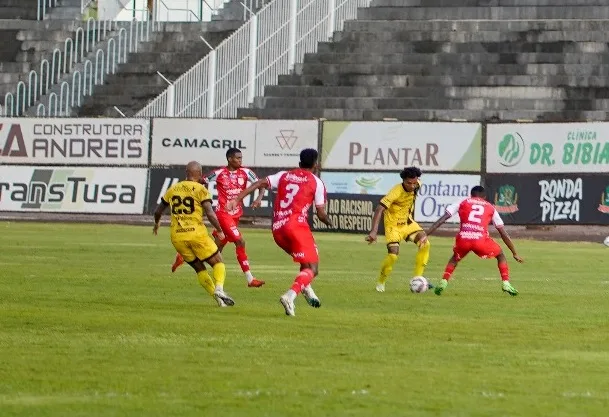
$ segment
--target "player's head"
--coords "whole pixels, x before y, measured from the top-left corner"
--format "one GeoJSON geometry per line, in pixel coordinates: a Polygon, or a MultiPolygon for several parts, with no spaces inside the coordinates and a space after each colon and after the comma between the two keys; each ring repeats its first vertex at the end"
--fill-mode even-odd
{"type": "Polygon", "coordinates": [[[317,150],[310,148],[301,150],[300,157],[299,167],[305,169],[313,171],[316,169],[317,165],[318,154],[317,150]]]}
{"type": "Polygon", "coordinates": [[[242,165],[242,153],[240,149],[236,148],[231,148],[227,150],[226,155],[227,163],[228,161],[228,166],[233,169],[237,169],[241,167],[242,165]]]}
{"type": "Polygon", "coordinates": [[[202,176],[202,168],[201,164],[195,161],[192,161],[187,164],[186,169],[186,179],[188,180],[195,181],[199,182],[202,176]]]}
{"type": "Polygon", "coordinates": [[[403,181],[403,186],[406,191],[411,192],[415,190],[418,185],[420,176],[421,177],[422,173],[420,169],[416,167],[408,167],[400,172],[400,176],[403,181]]]}
{"type": "Polygon", "coordinates": [[[471,194],[470,192],[471,197],[484,198],[486,198],[486,193],[484,187],[483,187],[479,185],[478,186],[474,186],[471,190],[471,194]]]}

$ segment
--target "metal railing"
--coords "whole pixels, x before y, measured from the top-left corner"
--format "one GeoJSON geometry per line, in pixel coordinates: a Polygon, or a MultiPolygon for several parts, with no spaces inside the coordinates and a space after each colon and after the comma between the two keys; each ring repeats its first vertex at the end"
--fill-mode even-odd
{"type": "Polygon", "coordinates": [[[294,64],[302,59],[306,53],[315,52],[318,42],[331,39],[335,31],[341,30],[344,20],[355,19],[358,7],[367,7],[371,0],[275,0],[264,7],[233,34],[214,49],[208,44],[210,51],[203,59],[180,77],[136,115],[136,117],[191,117],[230,118],[236,116],[238,108],[245,108],[258,96],[262,95],[265,86],[276,84],[279,75],[290,73],[294,68],[294,64]]]}
{"type": "Polygon", "coordinates": [[[57,0],[38,0],[37,3],[37,20],[43,20],[46,16],[49,10],[57,5],[57,0]]]}
{"type": "Polygon", "coordinates": [[[127,61],[127,53],[136,52],[140,43],[149,40],[154,23],[133,21],[119,29],[118,22],[100,21],[91,18],[87,21],[86,30],[81,26],[76,30],[74,38],[67,38],[64,42],[63,52],[60,48],[55,48],[50,59],[42,59],[39,70],[30,70],[27,83],[21,80],[17,85],[15,93],[5,93],[4,110],[0,109],[0,114],[9,117],[23,116],[38,101],[48,95],[46,103],[39,103],[36,108],[36,116],[69,116],[73,107],[81,105],[83,97],[92,94],[94,86],[102,84],[106,75],[115,73],[118,65],[127,61]],[[96,45],[107,40],[106,45],[95,50],[96,45]],[[107,36],[114,31],[118,32],[113,36],[107,36]]]}

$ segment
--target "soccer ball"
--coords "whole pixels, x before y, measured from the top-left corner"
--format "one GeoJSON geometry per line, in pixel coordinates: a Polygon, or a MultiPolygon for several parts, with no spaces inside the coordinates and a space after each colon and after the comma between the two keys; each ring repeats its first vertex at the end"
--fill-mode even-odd
{"type": "Polygon", "coordinates": [[[422,276],[418,276],[413,278],[410,282],[410,288],[411,292],[416,293],[422,293],[428,290],[429,286],[428,281],[422,276]]]}
{"type": "Polygon", "coordinates": [[[609,236],[607,236],[604,240],[604,242],[603,240],[604,245],[609,246],[609,236]]]}

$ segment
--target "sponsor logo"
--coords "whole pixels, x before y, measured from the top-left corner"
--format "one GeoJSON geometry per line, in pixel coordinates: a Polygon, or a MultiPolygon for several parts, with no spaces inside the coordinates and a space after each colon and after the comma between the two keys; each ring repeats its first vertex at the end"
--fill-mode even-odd
{"type": "Polygon", "coordinates": [[[242,140],[222,139],[194,138],[172,138],[164,137],[161,142],[163,147],[170,148],[185,148],[208,149],[223,149],[236,148],[244,150],[248,148],[246,147],[242,140]]]}
{"type": "Polygon", "coordinates": [[[136,187],[132,185],[102,184],[92,182],[94,170],[72,169],[34,169],[31,179],[27,183],[13,182],[0,182],[0,201],[22,202],[21,209],[60,210],[69,204],[118,204],[135,205],[136,187]]]}
{"type": "Polygon", "coordinates": [[[294,135],[294,130],[279,130],[279,136],[276,136],[276,139],[279,145],[282,150],[292,150],[294,147],[298,139],[298,137],[294,135]]]}
{"type": "Polygon", "coordinates": [[[377,185],[382,179],[382,177],[378,177],[370,176],[372,177],[362,176],[363,177],[356,178],[355,181],[356,184],[361,187],[360,194],[369,194],[369,192],[375,189],[377,185]]]}
{"type": "Polygon", "coordinates": [[[598,211],[602,213],[609,214],[609,186],[606,186],[605,190],[601,195],[601,202],[598,207],[598,211]]]}
{"type": "Polygon", "coordinates": [[[495,194],[494,201],[495,208],[499,214],[510,214],[519,210],[517,205],[518,199],[518,195],[514,186],[510,185],[501,185],[495,194]]]}
{"type": "Polygon", "coordinates": [[[540,187],[540,195],[539,199],[542,212],[541,222],[568,220],[579,221],[580,217],[580,209],[583,199],[583,182],[581,178],[574,179],[560,179],[540,180],[538,183],[540,187]]]}
{"type": "Polygon", "coordinates": [[[499,143],[497,151],[498,151],[499,160],[500,164],[506,167],[511,167],[516,165],[523,159],[525,152],[525,141],[519,133],[507,133],[499,143]]]}

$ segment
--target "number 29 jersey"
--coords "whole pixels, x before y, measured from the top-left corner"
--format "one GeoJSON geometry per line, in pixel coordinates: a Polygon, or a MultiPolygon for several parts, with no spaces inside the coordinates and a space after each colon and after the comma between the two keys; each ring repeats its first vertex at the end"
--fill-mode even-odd
{"type": "Polygon", "coordinates": [[[452,216],[458,213],[460,220],[460,229],[458,235],[459,239],[476,240],[485,239],[489,236],[488,225],[492,222],[496,228],[504,227],[504,223],[500,216],[493,205],[482,198],[472,197],[451,205],[446,208],[446,212],[452,216]]]}
{"type": "Polygon", "coordinates": [[[311,172],[303,169],[298,168],[290,171],[281,171],[273,175],[267,177],[267,181],[271,189],[276,190],[276,196],[273,207],[273,224],[272,228],[274,232],[287,227],[305,227],[309,230],[308,221],[308,211],[314,203],[316,207],[323,207],[326,203],[326,190],[322,180],[311,172]]]}
{"type": "Polygon", "coordinates": [[[168,189],[162,199],[164,203],[169,205],[171,210],[171,224],[170,228],[172,241],[180,241],[197,240],[202,236],[206,236],[208,232],[203,222],[203,209],[202,204],[206,201],[212,202],[212,197],[206,187],[197,182],[185,180],[177,183],[168,189]]]}

